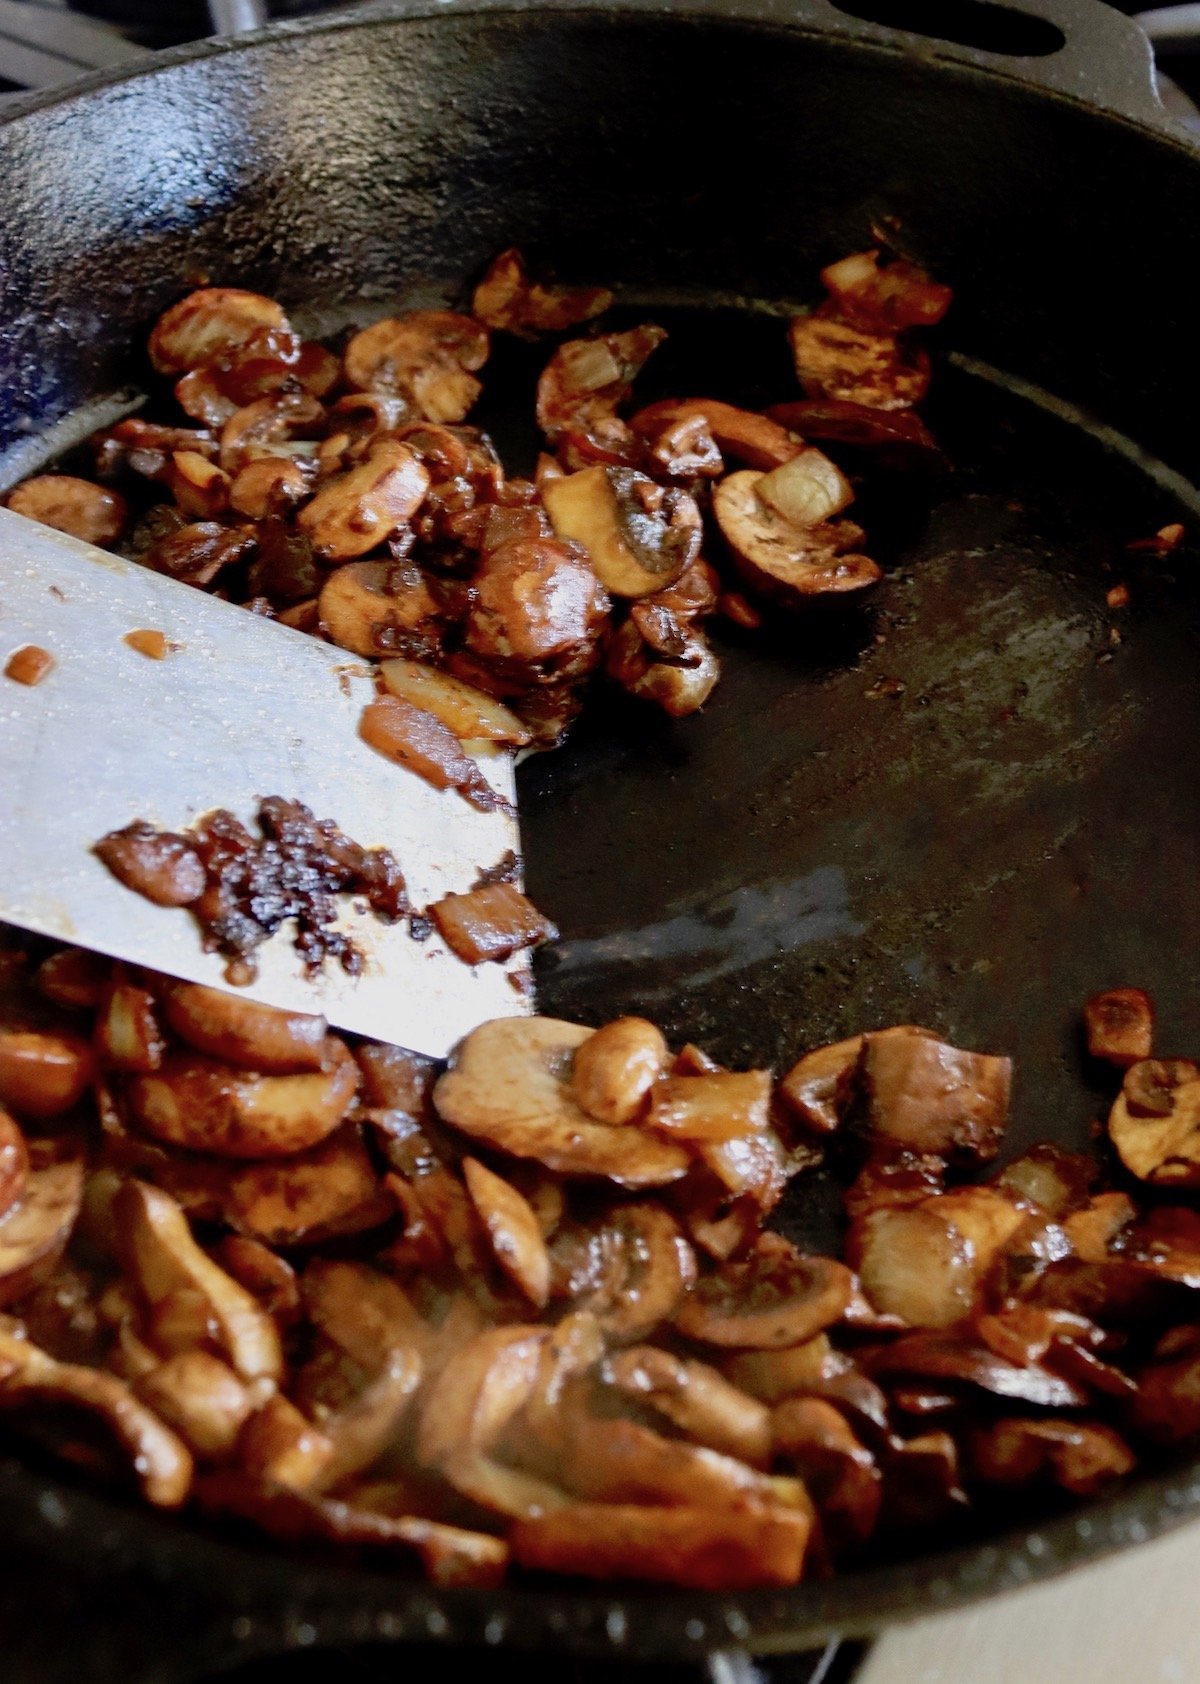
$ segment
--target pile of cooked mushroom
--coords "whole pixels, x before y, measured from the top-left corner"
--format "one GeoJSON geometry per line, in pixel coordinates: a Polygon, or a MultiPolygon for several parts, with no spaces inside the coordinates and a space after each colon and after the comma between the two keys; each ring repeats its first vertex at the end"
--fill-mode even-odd
{"type": "Polygon", "coordinates": [[[611,307],[609,291],[548,286],[531,279],[519,252],[500,255],[474,291],[472,314],[420,309],[372,323],[335,349],[300,337],[277,301],[233,287],[205,287],[174,304],[152,328],[149,361],[171,387],[174,405],[122,420],[94,438],[95,481],[53,471],[25,481],[7,496],[12,509],[364,656],[380,660],[381,699],[363,725],[367,740],[420,775],[461,789],[462,733],[517,747],[559,741],[597,676],[680,717],[701,708],[717,682],[720,665],[702,627],[714,614],[753,628],[771,611],[860,592],[882,576],[846,511],[856,493],[847,472],[818,446],[850,447],[851,469],[937,459],[937,447],[913,409],[929,385],[929,360],[916,339],[947,311],[951,293],[907,261],[861,252],[824,270],[825,302],[789,327],[802,398],[761,414],[706,397],[663,400],[629,413],[635,377],[667,334],[655,324],[561,339],[611,307]],[[493,334],[560,338],[530,396],[544,444],[533,479],[508,475],[487,434],[465,421],[477,399],[493,334]]]}
{"type": "Polygon", "coordinates": [[[445,1070],[392,1046],[349,1043],[313,1019],[29,939],[4,951],[0,1060],[0,1419],[72,1461],[125,1478],[150,1503],[251,1523],[276,1538],[416,1561],[438,1583],[494,1584],[511,1568],[729,1590],[830,1573],[918,1526],[938,1534],[1017,1487],[1089,1495],[1200,1429],[1200,1214],[1168,1196],[1200,1184],[1200,1064],[1152,1059],[1150,1002],[1133,989],[1097,997],[1086,1010],[1091,1051],[1124,1075],[1109,1121],[1115,1156],[1108,1166],[1050,1147],[1033,1148],[983,1184],[966,1179],[999,1152],[1009,1094],[1010,1061],[955,1048],[920,1027],[891,1028],[807,1052],[785,1075],[722,1069],[693,1045],[673,1052],[649,1021],[625,1017],[596,1030],[543,1017],[492,1020],[468,1035],[445,1070]],[[767,1225],[790,1184],[793,1210],[822,1160],[842,1176],[847,1222],[845,1261],[804,1250],[767,1225]]]}

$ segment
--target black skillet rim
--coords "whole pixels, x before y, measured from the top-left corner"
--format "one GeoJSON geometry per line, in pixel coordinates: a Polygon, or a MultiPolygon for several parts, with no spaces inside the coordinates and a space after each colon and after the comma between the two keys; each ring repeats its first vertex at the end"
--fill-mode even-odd
{"type": "MultiPolygon", "coordinates": [[[[1017,1526],[992,1539],[799,1587],[722,1597],[644,1587],[617,1590],[517,1584],[495,1591],[442,1588],[369,1569],[299,1560],[277,1545],[265,1550],[118,1500],[64,1478],[49,1478],[24,1462],[0,1458],[0,1506],[11,1543],[103,1578],[141,1572],[173,1598],[190,1584],[207,1586],[203,1610],[208,1648],[232,1653],[351,1642],[451,1642],[676,1661],[727,1649],[780,1654],[839,1636],[869,1636],[886,1625],[938,1613],[1037,1582],[1164,1534],[1200,1514],[1199,1456],[1040,1524],[1017,1526]]],[[[122,83],[290,38],[476,14],[544,12],[723,24],[749,30],[807,35],[856,53],[909,60],[931,74],[1004,81],[1027,94],[1080,108],[1101,120],[1132,127],[1149,141],[1200,156],[1200,148],[1168,122],[1101,104],[1071,90],[1045,85],[1027,60],[1024,72],[950,53],[923,52],[919,58],[844,14],[833,30],[772,0],[447,0],[399,0],[383,9],[278,23],[243,36],[192,43],[154,54],[151,61],[87,75],[68,87],[14,98],[0,119],[0,126],[122,83]]]]}

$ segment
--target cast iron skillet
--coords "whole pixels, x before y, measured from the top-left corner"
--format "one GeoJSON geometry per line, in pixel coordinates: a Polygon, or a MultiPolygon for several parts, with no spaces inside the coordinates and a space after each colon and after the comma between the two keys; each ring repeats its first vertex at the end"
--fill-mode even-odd
{"type": "MultiPolygon", "coordinates": [[[[1146,43],[1123,18],[1090,0],[1039,0],[1040,15],[959,1],[949,27],[975,45],[902,33],[846,15],[886,10],[878,0],[671,0],[655,4],[415,3],[363,21],[321,23],[162,56],[150,69],[23,104],[0,129],[0,484],[33,467],[47,428],[66,441],[113,405],[150,318],[201,276],[242,281],[324,319],[379,313],[392,298],[450,299],[495,250],[514,240],[573,279],[602,279],[674,330],[645,391],[692,386],[751,402],[793,395],[778,321],[730,313],[747,300],[778,307],[806,292],[818,264],[868,241],[873,220],[894,218],[902,243],[958,291],[931,415],[960,465],[949,482],[887,498],[871,528],[892,576],[866,614],[781,629],[751,648],[727,639],[727,677],[703,717],[672,724],[619,708],[523,775],[529,883],[567,938],[541,969],[543,1009],[590,1019],[639,1008],[730,1059],[774,1062],[864,1024],[922,1020],[962,1043],[1015,1053],[1021,1074],[1012,1137],[1083,1142],[1096,1101],[1073,1029],[1081,999],[1102,986],[1136,981],[1160,1001],[1164,1052],[1200,1047],[1196,700],[1196,597],[1186,561],[1142,563],[1117,646],[1104,590],[1131,567],[1125,542],[1197,507],[1195,276],[1200,268],[1200,154],[1169,125],[1154,95],[1146,43]]],[[[440,1592],[373,1571],[315,1565],[134,1509],[15,1460],[0,1465],[0,1513],[43,1598],[56,1594],[44,1561],[72,1562],[71,1616],[88,1619],[92,1674],[155,1679],[268,1646],[420,1638],[677,1659],[727,1646],[780,1651],[1009,1587],[1159,1531],[1200,1509],[1200,1463],[1157,1472],[1103,1502],[950,1551],[929,1551],[829,1583],[734,1598],[519,1585],[497,1594],[440,1592]]],[[[806,1186],[787,1214],[801,1235],[828,1228],[829,1198],[806,1186]]],[[[946,27],[933,0],[909,0],[914,24],[946,27]]]]}

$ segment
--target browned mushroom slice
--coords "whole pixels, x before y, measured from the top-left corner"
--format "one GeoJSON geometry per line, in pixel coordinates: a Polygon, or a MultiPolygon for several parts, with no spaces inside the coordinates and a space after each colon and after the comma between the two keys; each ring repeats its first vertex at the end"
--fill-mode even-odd
{"type": "Polygon", "coordinates": [[[842,1414],[830,1403],[814,1398],[793,1398],[779,1405],[770,1416],[773,1450],[802,1477],[837,1545],[861,1543],[873,1533],[879,1514],[882,1489],[881,1474],[871,1453],[853,1433],[842,1414]]]}
{"type": "Polygon", "coordinates": [[[602,584],[614,596],[636,598],[645,596],[671,585],[698,555],[702,533],[700,515],[694,499],[684,491],[667,489],[629,468],[597,466],[550,481],[543,491],[543,501],[557,537],[583,544],[602,584]]]}
{"type": "Polygon", "coordinates": [[[128,982],[115,981],[108,989],[98,1011],[95,1026],[96,1047],[103,1063],[112,1068],[144,1073],[158,1069],[162,1064],[167,1044],[157,1018],[156,1003],[153,994],[128,982]]]}
{"type": "Polygon", "coordinates": [[[195,290],[170,308],[157,320],[149,339],[150,358],[157,372],[165,374],[181,374],[209,362],[234,347],[244,344],[266,330],[286,330],[289,324],[280,304],[259,294],[235,288],[219,287],[195,290]]]}
{"type": "Polygon", "coordinates": [[[702,1277],[676,1317],[678,1331],[701,1343],[737,1349],[774,1349],[800,1345],[839,1320],[850,1300],[853,1278],[848,1268],[829,1258],[805,1255],[773,1235],[774,1244],[760,1246],[745,1262],[727,1265],[722,1271],[702,1277]]]}
{"type": "Polygon", "coordinates": [[[229,506],[254,521],[263,521],[271,517],[284,516],[307,496],[311,486],[311,476],[305,464],[288,458],[263,457],[249,461],[234,475],[229,488],[229,506]]]}
{"type": "Polygon", "coordinates": [[[612,304],[613,294],[605,288],[548,286],[530,280],[523,256],[517,248],[508,248],[495,258],[474,292],[472,308],[474,315],[493,329],[507,331],[524,338],[533,338],[540,333],[560,332],[603,313],[612,304]]]}
{"type": "Polygon", "coordinates": [[[516,1523],[509,1536],[515,1560],[525,1568],[604,1580],[637,1579],[714,1592],[793,1585],[801,1578],[812,1520],[798,1511],[781,1509],[713,1510],[698,1506],[665,1507],[640,1505],[580,1503],[516,1523]]]}
{"type": "Polygon", "coordinates": [[[1139,1179],[1155,1184],[1187,1187],[1200,1185],[1200,1070],[1188,1061],[1141,1061],[1129,1067],[1122,1090],[1112,1108],[1108,1122],[1109,1136],[1126,1169],[1139,1179]]]}
{"type": "Polygon", "coordinates": [[[798,456],[805,444],[787,428],[763,415],[711,399],[662,400],[641,410],[631,418],[630,425],[637,434],[648,439],[658,436],[666,425],[698,419],[704,421],[719,451],[747,467],[767,472],[798,456]]]}
{"type": "Polygon", "coordinates": [[[95,1066],[89,1045],[82,1037],[69,1032],[45,1032],[15,1028],[0,1028],[0,1104],[9,1106],[20,1115],[44,1121],[64,1114],[77,1104],[87,1090],[95,1066]]]}
{"type": "Polygon", "coordinates": [[[573,428],[583,432],[614,416],[621,403],[630,395],[632,382],[650,355],[667,338],[664,330],[656,326],[646,325],[623,332],[568,342],[557,348],[538,381],[536,411],[538,425],[550,440],[573,428]]]}
{"type": "Polygon", "coordinates": [[[738,1351],[722,1360],[723,1371],[735,1386],[766,1404],[773,1405],[789,1397],[808,1393],[837,1373],[847,1360],[833,1351],[826,1333],[820,1333],[805,1342],[785,1348],[768,1350],[738,1351]]]}
{"type": "Polygon", "coordinates": [[[277,1394],[267,1399],[247,1423],[238,1441],[238,1463],[251,1479],[302,1491],[315,1487],[323,1470],[332,1457],[332,1446],[328,1438],[305,1417],[287,1397],[277,1394]]]}
{"type": "Polygon", "coordinates": [[[607,674],[629,693],[655,703],[672,717],[681,718],[697,711],[708,700],[721,674],[718,659],[701,631],[691,624],[677,622],[672,615],[673,640],[670,653],[664,657],[646,638],[639,622],[631,616],[619,629],[610,646],[606,666],[607,674]]]}
{"type": "Polygon", "coordinates": [[[1086,1262],[1103,1262],[1115,1248],[1113,1244],[1138,1214],[1132,1200],[1123,1193],[1100,1194],[1079,1209],[1072,1210],[1062,1220],[1063,1232],[1076,1254],[1086,1262]]]}
{"type": "Polygon", "coordinates": [[[106,547],[119,540],[128,519],[128,507],[124,498],[117,491],[68,475],[52,474],[36,476],[23,482],[8,494],[4,504],[13,511],[90,544],[106,547]]]}
{"type": "Polygon", "coordinates": [[[463,1173],[472,1202],[488,1234],[497,1262],[513,1282],[536,1307],[543,1308],[549,1296],[550,1264],[544,1240],[536,1217],[527,1200],[509,1183],[475,1159],[467,1157],[463,1163],[463,1173]]]}
{"type": "Polygon", "coordinates": [[[513,883],[494,883],[460,894],[450,894],[430,905],[427,911],[445,941],[458,958],[471,965],[492,961],[502,961],[519,951],[536,947],[557,939],[558,930],[513,883]]]}
{"type": "Polygon", "coordinates": [[[910,1439],[891,1437],[881,1458],[884,1480],[881,1525],[891,1530],[913,1527],[926,1527],[947,1522],[968,1505],[968,1497],[959,1482],[959,1456],[955,1439],[947,1432],[935,1430],[910,1439]]]}
{"type": "Polygon", "coordinates": [[[232,478],[251,461],[262,458],[276,459],[286,457],[312,458],[318,449],[312,440],[326,425],[325,408],[307,392],[289,389],[279,391],[254,401],[235,411],[221,427],[219,450],[220,468],[232,478]]]}
{"type": "Polygon", "coordinates": [[[893,333],[873,331],[818,313],[793,319],[788,329],[795,369],[801,385],[808,396],[845,400],[881,410],[907,409],[923,400],[930,383],[930,362],[924,351],[906,344],[893,333]]]}
{"type": "Polygon", "coordinates": [[[307,1266],[302,1278],[302,1291],[307,1313],[315,1326],[369,1374],[378,1373],[390,1350],[415,1348],[421,1350],[429,1346],[431,1330],[397,1280],[366,1264],[332,1259],[318,1259],[307,1266]]]}
{"type": "Polygon", "coordinates": [[[887,466],[905,469],[938,465],[944,458],[937,442],[916,413],[910,410],[885,410],[836,398],[818,398],[772,405],[767,413],[771,420],[807,439],[850,445],[871,450],[874,457],[887,466]]]}
{"type": "Polygon", "coordinates": [[[89,1367],[58,1362],[30,1342],[0,1332],[0,1411],[28,1412],[33,1423],[42,1428],[46,1416],[60,1409],[67,1415],[78,1413],[94,1419],[108,1431],[136,1479],[143,1498],[158,1507],[178,1507],[188,1494],[193,1470],[192,1458],[182,1440],[136,1399],[127,1386],[113,1374],[89,1367]]]}
{"type": "Polygon", "coordinates": [[[1042,1420],[1008,1417],[971,1430],[967,1444],[972,1471],[976,1478],[1008,1488],[1046,1479],[1077,1496],[1093,1496],[1133,1470],[1137,1460],[1126,1441],[1111,1427],[1101,1422],[1042,1420]]]}
{"type": "Polygon", "coordinates": [[[334,644],[358,655],[376,657],[399,648],[433,652],[444,629],[445,615],[427,577],[413,565],[381,561],[350,562],[333,570],[320,588],[318,609],[321,626],[334,644]]]}
{"type": "Polygon", "coordinates": [[[625,1017],[604,1025],[579,1047],[573,1062],[573,1084],[575,1096],[588,1115],[601,1122],[616,1125],[633,1122],[644,1111],[650,1093],[670,1057],[666,1042],[658,1028],[643,1018],[625,1017]]]}
{"type": "Polygon", "coordinates": [[[166,831],[159,831],[144,821],[135,821],[122,829],[111,832],[94,845],[94,852],[114,876],[127,887],[158,905],[167,906],[188,905],[200,898],[206,883],[204,868],[191,842],[185,837],[166,831]]]}
{"type": "Polygon", "coordinates": [[[503,1580],[509,1556],[508,1544],[494,1537],[419,1517],[383,1515],[338,1499],[271,1486],[231,1471],[207,1475],[197,1483],[196,1496],[201,1508],[210,1513],[232,1515],[253,1523],[273,1538],[291,1544],[334,1544],[417,1558],[430,1582],[442,1586],[472,1586],[495,1589],[503,1580]]]}
{"type": "Polygon", "coordinates": [[[857,1266],[864,1290],[874,1308],[900,1317],[911,1326],[945,1328],[973,1309],[996,1257],[1026,1220],[1026,1213],[1002,1194],[986,1188],[972,1188],[928,1198],[912,1206],[892,1204],[869,1211],[851,1234],[847,1254],[857,1266]]]}
{"type": "Polygon", "coordinates": [[[244,559],[254,549],[255,539],[252,531],[243,527],[227,527],[215,522],[207,521],[182,525],[148,547],[140,558],[144,566],[199,588],[209,586],[224,569],[244,559]]]}
{"type": "Polygon", "coordinates": [[[376,443],[364,461],[324,482],[297,517],[297,525],[310,537],[316,555],[327,563],[355,559],[380,546],[415,514],[431,484],[426,468],[414,451],[396,440],[384,439],[376,443]]]}
{"type": "Polygon", "coordinates": [[[515,1326],[488,1329],[454,1352],[423,1396],[416,1440],[417,1456],[426,1467],[442,1470],[451,1458],[470,1451],[489,1452],[531,1393],[537,1374],[539,1357],[550,1335],[546,1327],[515,1326]]]}
{"type": "MultiPolygon", "coordinates": [[[[54,1162],[52,1142],[38,1142],[27,1153],[29,1172],[23,1179],[20,1199],[11,1204],[0,1221],[0,1307],[11,1305],[52,1274],[69,1241],[83,1202],[84,1170],[81,1160],[69,1156],[54,1162]]],[[[11,1134],[5,1145],[13,1147],[11,1134]]]]}
{"type": "Polygon", "coordinates": [[[1012,1060],[957,1049],[918,1029],[902,1027],[864,1035],[860,1071],[873,1145],[939,1154],[970,1166],[995,1157],[1003,1130],[1011,1085],[1012,1060]]]}
{"type": "Polygon", "coordinates": [[[723,1072],[714,1075],[664,1077],[654,1088],[645,1123],[669,1137],[696,1143],[722,1143],[767,1129],[771,1094],[771,1075],[766,1069],[741,1073],[723,1072]]]}
{"type": "Polygon", "coordinates": [[[433,715],[393,696],[382,697],[365,708],[360,723],[360,735],[373,749],[438,789],[455,789],[467,803],[480,811],[508,810],[509,803],[495,791],[474,760],[465,753],[457,738],[433,715]]]}
{"type": "Polygon", "coordinates": [[[915,264],[900,258],[881,263],[879,250],[872,249],[845,257],[821,270],[821,278],[840,317],[873,329],[896,333],[911,328],[934,326],[943,319],[954,297],[951,287],[934,281],[915,264]]]}
{"type": "Polygon", "coordinates": [[[713,507],[720,530],[745,577],[762,592],[785,606],[798,606],[817,595],[858,591],[876,582],[882,575],[878,565],[864,555],[852,553],[852,546],[862,540],[861,530],[848,522],[799,527],[759,496],[759,482],[766,476],[745,469],[719,482],[715,489],[713,507]]]}
{"type": "Polygon", "coordinates": [[[937,1155],[903,1152],[897,1155],[871,1156],[844,1194],[847,1214],[854,1223],[879,1208],[917,1205],[944,1190],[946,1168],[944,1159],[937,1155]]]}
{"type": "Polygon", "coordinates": [[[605,626],[610,603],[584,553],[576,546],[549,539],[513,539],[488,554],[474,581],[475,599],[465,621],[466,647],[499,677],[510,679],[522,686],[580,675],[594,665],[596,642],[605,626]]]}
{"type": "Polygon", "coordinates": [[[261,1241],[247,1235],[232,1234],[224,1236],[213,1249],[216,1261],[252,1294],[281,1327],[290,1325],[297,1319],[301,1304],[297,1275],[292,1265],[261,1241]]]}
{"type": "Polygon", "coordinates": [[[111,966],[109,961],[100,955],[75,947],[65,947],[52,954],[39,965],[35,974],[35,982],[40,992],[56,1004],[76,1008],[93,1009],[98,1005],[109,977],[111,966]]]}
{"type": "Polygon", "coordinates": [[[471,318],[446,311],[420,310],[380,321],[354,335],[347,346],[343,358],[347,382],[358,390],[398,395],[412,401],[427,420],[436,423],[462,422],[483,388],[474,375],[487,359],[490,343],[486,327],[471,318]]]}
{"type": "Polygon", "coordinates": [[[602,1279],[595,1290],[586,1294],[576,1308],[594,1313],[603,1332],[614,1340],[642,1339],[673,1316],[696,1277],[695,1258],[674,1217],[661,1206],[646,1202],[618,1207],[584,1242],[602,1264],[602,1279]]]}
{"type": "Polygon", "coordinates": [[[163,1191],[133,1179],[120,1188],[113,1205],[120,1244],[128,1269],[152,1307],[184,1288],[202,1297],[220,1343],[235,1370],[245,1379],[280,1378],[283,1365],[279,1336],[274,1324],[248,1292],[198,1248],[180,1206],[163,1191]]]}
{"type": "Polygon", "coordinates": [[[196,1151],[234,1158],[275,1158],[306,1150],[328,1137],[341,1123],[359,1082],[357,1067],[343,1043],[328,1036],[323,1047],[323,1070],[288,1076],[257,1076],[196,1055],[173,1052],[155,1073],[135,1077],[130,1087],[130,1100],[139,1123],[155,1138],[196,1151]]]}
{"type": "Polygon", "coordinates": [[[424,1056],[399,1047],[376,1043],[366,1043],[358,1047],[356,1054],[364,1077],[364,1099],[367,1104],[404,1113],[409,1117],[420,1118],[426,1115],[438,1069],[436,1062],[424,1056]]]}
{"type": "Polygon", "coordinates": [[[861,1047],[861,1037],[857,1036],[847,1040],[821,1047],[803,1056],[781,1080],[778,1091],[781,1098],[795,1117],[816,1135],[830,1134],[838,1128],[853,1096],[854,1084],[861,1047]]]}
{"type": "Polygon", "coordinates": [[[332,1490],[371,1467],[396,1446],[422,1379],[424,1362],[416,1346],[391,1348],[381,1368],[354,1398],[321,1420],[321,1431],[331,1448],[311,1483],[314,1490],[332,1490]]]}
{"type": "Polygon", "coordinates": [[[150,1409],[182,1438],[196,1455],[208,1458],[221,1458],[231,1453],[254,1406],[250,1389],[226,1363],[201,1348],[179,1352],[135,1382],[137,1394],[150,1409]]]}
{"type": "Polygon", "coordinates": [[[1151,1057],[1154,1018],[1152,1000],[1142,989],[1119,988],[1096,994],[1084,1006],[1084,1017],[1089,1054],[1125,1068],[1151,1057]]]}
{"type": "MultiPolygon", "coordinates": [[[[394,1214],[394,1203],[386,1194],[357,1127],[347,1122],[314,1147],[281,1159],[239,1164],[224,1160],[208,1160],[205,1167],[219,1168],[213,1202],[220,1217],[240,1233],[270,1245],[287,1246],[310,1245],[332,1237],[364,1232],[385,1222],[394,1214]]],[[[162,1180],[175,1191],[169,1174],[162,1180]]]]}
{"type": "Polygon", "coordinates": [[[1041,1408],[1079,1408],[1089,1401],[1088,1390],[1036,1363],[1017,1364],[1008,1361],[986,1346],[943,1332],[914,1332],[878,1348],[861,1360],[873,1376],[911,1375],[959,1382],[997,1396],[1013,1398],[1041,1408]]]}
{"type": "Polygon", "coordinates": [[[725,471],[724,460],[704,414],[665,414],[655,419],[645,437],[644,466],[651,475],[660,474],[669,479],[687,482],[718,477],[725,471]]]}
{"type": "Polygon", "coordinates": [[[477,1028],[460,1044],[450,1070],[439,1079],[433,1095],[440,1118],[467,1135],[518,1158],[532,1158],[563,1175],[606,1177],[630,1188],[664,1185],[682,1177],[690,1162],[683,1148],[628,1128],[594,1123],[575,1101],[570,1082],[572,1055],[592,1032],[583,1027],[548,1018],[527,1019],[496,1019],[477,1028]]]}
{"type": "Polygon", "coordinates": [[[740,1390],[710,1366],[651,1346],[638,1346],[618,1354],[604,1366],[603,1380],[634,1402],[659,1415],[696,1442],[761,1470],[769,1465],[771,1450],[771,1416],[764,1404],[740,1390]]]}
{"type": "Polygon", "coordinates": [[[802,1490],[782,1485],[731,1456],[664,1436],[627,1419],[603,1419],[582,1413],[574,1423],[572,1444],[563,1471],[564,1481],[580,1496],[611,1503],[696,1504],[712,1508],[741,1508],[754,1503],[775,1503],[784,1489],[796,1496],[798,1508],[806,1505],[802,1490]]]}
{"type": "Polygon", "coordinates": [[[267,1074],[292,1074],[320,1070],[327,1051],[327,1025],[323,1017],[286,1011],[253,1002],[228,992],[196,984],[172,983],[163,996],[164,1013],[171,1028],[195,1050],[245,1069],[267,1074]]]}
{"type": "Polygon", "coordinates": [[[434,715],[461,740],[480,740],[498,742],[518,747],[530,741],[530,731],[515,714],[501,703],[460,679],[418,662],[401,658],[381,662],[380,677],[387,690],[393,695],[434,715]]]}
{"type": "Polygon", "coordinates": [[[1200,1435],[1200,1354],[1191,1343],[1192,1331],[1189,1327],[1188,1343],[1180,1354],[1147,1363],[1137,1374],[1137,1393],[1130,1410],[1129,1423],[1134,1432],[1156,1445],[1172,1447],[1200,1435]]]}
{"type": "Polygon", "coordinates": [[[23,1132],[13,1117],[0,1106],[0,1218],[6,1215],[26,1191],[30,1172],[30,1156],[23,1132]]]}
{"type": "Polygon", "coordinates": [[[205,456],[194,452],[176,452],[171,458],[163,478],[177,505],[193,520],[203,522],[217,520],[229,507],[230,476],[205,456]]]}

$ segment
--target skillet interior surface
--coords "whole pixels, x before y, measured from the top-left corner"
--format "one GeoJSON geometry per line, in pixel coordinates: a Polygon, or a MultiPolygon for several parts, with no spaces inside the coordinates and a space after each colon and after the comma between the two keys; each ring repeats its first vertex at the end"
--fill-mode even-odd
{"type": "MultiPolygon", "coordinates": [[[[793,395],[777,318],[731,315],[711,302],[803,296],[818,263],[868,239],[872,216],[899,216],[906,243],[959,293],[944,342],[1092,409],[1186,475],[1199,447],[1160,401],[1191,319],[1196,230],[1173,215],[1200,168],[1183,147],[1016,85],[778,28],[654,16],[459,14],[406,24],[323,30],[166,66],[0,128],[0,219],[9,258],[0,340],[0,445],[16,478],[29,437],[121,387],[148,318],[200,274],[262,287],[303,308],[446,295],[511,240],[647,305],[674,333],[645,391],[691,388],[753,403],[793,395]],[[724,109],[729,129],[682,182],[657,167],[701,112],[724,109]],[[1141,254],[1171,218],[1172,254],[1150,277],[1141,254]],[[621,78],[594,75],[620,39],[621,78]],[[1109,301],[1127,300],[1118,335],[1109,301]]],[[[1075,1035],[1079,1003],[1099,986],[1134,981],[1156,993],[1166,1051],[1200,1046],[1192,956],[1198,949],[1194,642],[1199,606],[1187,556],[1134,560],[1124,546],[1180,512],[1159,482],[1088,434],[961,369],[941,368],[930,415],[958,469],[945,483],[864,500],[863,516],[890,577],[867,611],[725,641],[726,678],[702,717],[677,724],[614,707],[521,777],[530,888],[567,938],[541,965],[542,1009],[591,1020],[638,1008],[727,1059],[775,1062],[862,1024],[921,1020],[963,1043],[1014,1053],[1020,1071],[1011,1146],[1045,1137],[1081,1144],[1097,1104],[1075,1035]],[[1133,607],[1109,613],[1105,589],[1129,577],[1133,607]]],[[[789,1594],[732,1599],[515,1588],[500,1598],[406,1586],[367,1572],[311,1568],[225,1543],[9,1465],[0,1480],[17,1530],[44,1542],[47,1492],[67,1518],[50,1529],[99,1561],[146,1562],[172,1585],[209,1574],[280,1622],[316,1609],[323,1637],[431,1635],[672,1655],[725,1643],[777,1648],[1010,1584],[1162,1527],[1200,1501],[1189,1471],[1145,1479],[1106,1503],[956,1554],[931,1555],[789,1594]]],[[[801,1190],[787,1218],[807,1238],[828,1232],[832,1200],[801,1190]]]]}

